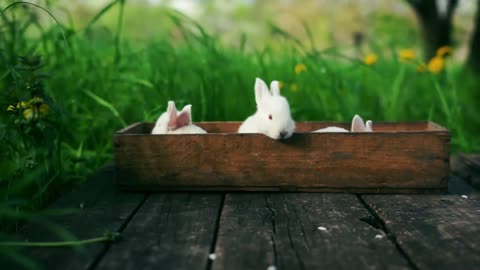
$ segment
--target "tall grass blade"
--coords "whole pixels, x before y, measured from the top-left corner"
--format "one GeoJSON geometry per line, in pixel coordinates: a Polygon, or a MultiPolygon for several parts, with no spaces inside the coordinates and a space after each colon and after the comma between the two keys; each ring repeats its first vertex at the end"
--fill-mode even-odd
{"type": "Polygon", "coordinates": [[[119,121],[122,126],[123,127],[127,126],[126,122],[124,120],[120,115],[120,114],[113,105],[102,98],[98,96],[89,90],[83,90],[84,93],[95,101],[97,104],[102,106],[108,109],[119,121]]]}
{"type": "Polygon", "coordinates": [[[105,14],[116,4],[123,0],[114,0],[108,4],[97,13],[87,24],[83,31],[85,32],[89,32],[92,26],[105,14]]]}
{"type": "Polygon", "coordinates": [[[68,48],[68,44],[66,36],[63,30],[63,26],[56,18],[51,12],[41,6],[30,2],[18,1],[13,3],[12,3],[3,9],[1,12],[3,14],[9,9],[17,5],[24,4],[33,6],[47,13],[55,22],[60,28],[60,31],[64,42],[66,47],[68,48]]]}

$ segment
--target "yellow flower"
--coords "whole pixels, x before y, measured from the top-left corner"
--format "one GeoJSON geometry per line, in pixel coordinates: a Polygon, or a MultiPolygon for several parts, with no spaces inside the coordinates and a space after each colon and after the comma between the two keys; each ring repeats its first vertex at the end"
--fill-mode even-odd
{"type": "Polygon", "coordinates": [[[15,111],[15,106],[14,105],[10,105],[7,107],[7,111],[15,111]]]}
{"type": "Polygon", "coordinates": [[[367,65],[372,65],[376,63],[377,62],[377,58],[378,58],[376,54],[371,53],[367,55],[366,55],[363,60],[363,62],[367,65]]]}
{"type": "Polygon", "coordinates": [[[282,81],[279,81],[279,87],[281,90],[284,86],[286,84],[282,81]]]}
{"type": "Polygon", "coordinates": [[[436,56],[440,57],[444,57],[451,54],[452,52],[452,48],[449,46],[443,46],[439,48],[438,48],[436,52],[436,56]]]}
{"type": "Polygon", "coordinates": [[[399,51],[399,55],[401,63],[402,62],[407,62],[412,60],[415,59],[415,52],[411,49],[403,49],[399,51]]]}
{"type": "Polygon", "coordinates": [[[442,57],[438,56],[436,56],[431,59],[430,60],[428,64],[428,69],[430,72],[435,74],[438,73],[443,70],[445,65],[445,61],[442,57]]]}
{"type": "Polygon", "coordinates": [[[24,108],[28,106],[30,104],[26,103],[28,102],[22,101],[18,103],[17,103],[16,107],[17,109],[22,108],[24,108]]]}
{"type": "Polygon", "coordinates": [[[300,74],[302,72],[307,70],[307,69],[306,65],[302,64],[297,64],[294,68],[294,70],[296,74],[300,74]]]}
{"type": "Polygon", "coordinates": [[[30,119],[34,118],[34,110],[31,106],[30,108],[28,108],[23,111],[23,115],[26,120],[32,120],[30,119]]]}
{"type": "MultiPolygon", "coordinates": [[[[35,120],[39,118],[48,114],[50,110],[50,106],[45,103],[43,103],[43,99],[39,97],[34,97],[27,102],[23,101],[16,104],[16,108],[19,108],[24,109],[22,113],[24,118],[27,120],[35,120]]],[[[15,109],[11,104],[7,109],[7,110],[11,109],[15,109]]]]}
{"type": "Polygon", "coordinates": [[[293,93],[294,92],[298,91],[298,87],[297,84],[293,83],[290,85],[290,88],[293,93]]]}
{"type": "Polygon", "coordinates": [[[36,96],[31,99],[29,101],[30,105],[32,103],[42,103],[43,101],[43,99],[37,96],[36,96]]]}
{"type": "Polygon", "coordinates": [[[426,65],[422,63],[423,64],[418,65],[416,69],[417,71],[417,72],[421,73],[425,72],[425,71],[427,67],[426,65]]]}

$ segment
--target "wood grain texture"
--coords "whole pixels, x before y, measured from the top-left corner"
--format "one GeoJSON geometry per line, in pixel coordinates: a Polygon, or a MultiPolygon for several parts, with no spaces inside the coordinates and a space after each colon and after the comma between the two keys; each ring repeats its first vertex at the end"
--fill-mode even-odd
{"type": "Polygon", "coordinates": [[[367,203],[378,215],[384,221],[387,228],[395,237],[398,243],[418,269],[478,269],[480,262],[480,196],[471,194],[467,200],[458,195],[433,196],[429,195],[397,195],[393,196],[375,195],[368,196],[362,196],[367,203]]]}
{"type": "Polygon", "coordinates": [[[139,211],[125,229],[122,241],[112,246],[96,269],[206,269],[211,246],[216,232],[217,220],[223,195],[203,193],[192,194],[186,193],[164,193],[151,195],[139,211]]]}
{"type": "Polygon", "coordinates": [[[374,228],[359,219],[369,217],[369,213],[357,199],[355,195],[338,194],[285,193],[233,193],[226,196],[219,229],[215,251],[217,257],[212,266],[213,269],[267,269],[271,264],[281,269],[407,269],[407,263],[387,237],[380,239],[374,238],[377,234],[382,235],[382,231],[374,228]],[[318,227],[325,227],[325,231],[319,230],[318,227]]]}
{"type": "MultiPolygon", "coordinates": [[[[112,165],[102,170],[79,189],[62,197],[49,208],[52,209],[72,209],[74,213],[53,217],[49,221],[69,231],[79,239],[84,239],[100,237],[108,230],[114,232],[118,231],[126,222],[136,207],[141,203],[145,196],[144,194],[136,194],[116,191],[113,179],[114,171],[112,165]]],[[[46,269],[88,269],[95,261],[97,257],[105,248],[106,244],[91,244],[78,248],[23,248],[24,254],[37,262],[46,269]]],[[[18,241],[60,241],[65,240],[55,233],[36,224],[26,226],[19,237],[18,241]]],[[[5,266],[5,269],[17,269],[21,266],[5,266]]]]}
{"type": "MultiPolygon", "coordinates": [[[[239,190],[255,187],[262,189],[277,188],[281,190],[318,189],[323,191],[332,189],[357,190],[368,190],[372,192],[382,192],[393,189],[442,189],[446,190],[449,167],[449,144],[450,136],[447,131],[429,131],[429,129],[438,129],[426,122],[409,125],[397,124],[378,124],[378,129],[389,129],[389,132],[358,133],[295,133],[290,139],[283,141],[273,140],[261,134],[242,134],[228,133],[167,135],[131,134],[125,131],[115,135],[114,142],[115,165],[117,169],[117,182],[122,188],[145,189],[185,189],[185,187],[197,187],[230,190],[239,190]],[[399,128],[408,131],[399,132],[399,128]]],[[[230,130],[236,123],[222,123],[208,123],[203,126],[212,125],[214,129],[230,130]]],[[[297,123],[300,129],[319,127],[326,123],[297,123]]]]}

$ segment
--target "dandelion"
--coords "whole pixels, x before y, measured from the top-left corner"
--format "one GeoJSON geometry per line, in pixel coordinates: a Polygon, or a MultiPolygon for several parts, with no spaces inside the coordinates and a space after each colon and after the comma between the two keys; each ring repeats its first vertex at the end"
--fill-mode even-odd
{"type": "Polygon", "coordinates": [[[445,61],[442,57],[438,56],[436,56],[431,59],[430,60],[427,67],[430,72],[436,74],[443,70],[445,65],[445,61]]]}
{"type": "Polygon", "coordinates": [[[401,63],[402,62],[407,62],[412,60],[415,59],[415,52],[411,49],[403,49],[399,51],[399,55],[401,63]]]}
{"type": "Polygon", "coordinates": [[[367,65],[372,65],[376,63],[377,62],[377,58],[378,58],[376,54],[371,53],[367,55],[366,55],[363,60],[363,62],[367,65]]]}
{"type": "Polygon", "coordinates": [[[293,92],[297,92],[298,90],[298,85],[294,83],[293,82],[290,86],[290,90],[293,92]]]}
{"type": "Polygon", "coordinates": [[[440,57],[444,57],[451,54],[452,52],[452,48],[449,46],[443,46],[439,48],[438,48],[436,52],[436,56],[440,57]]]}
{"type": "Polygon", "coordinates": [[[307,70],[307,69],[306,65],[302,64],[297,64],[294,68],[295,73],[298,74],[302,73],[302,72],[307,70]]]}

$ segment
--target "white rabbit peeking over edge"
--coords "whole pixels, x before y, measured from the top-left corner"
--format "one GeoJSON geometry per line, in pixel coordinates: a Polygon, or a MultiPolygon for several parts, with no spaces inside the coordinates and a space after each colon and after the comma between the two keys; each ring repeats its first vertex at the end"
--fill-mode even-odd
{"type": "Polygon", "coordinates": [[[291,116],[289,104],[285,97],[280,95],[279,81],[272,81],[269,89],[265,82],[259,78],[256,78],[254,89],[257,108],[256,113],[247,118],[238,129],[238,133],[261,133],[273,139],[286,139],[291,137],[295,128],[295,124],[291,116]]]}
{"type": "MultiPolygon", "coordinates": [[[[372,126],[372,122],[373,121],[369,120],[364,123],[363,119],[358,115],[357,114],[353,117],[351,127],[351,132],[372,132],[373,130],[372,126]]],[[[314,132],[320,132],[318,133],[327,132],[349,132],[349,131],[343,128],[337,127],[328,127],[320,129],[313,131],[314,132]]]]}
{"type": "Polygon", "coordinates": [[[169,100],[168,104],[167,111],[163,113],[158,119],[155,124],[155,126],[152,131],[152,134],[203,134],[207,132],[201,128],[192,124],[191,110],[191,106],[190,104],[183,107],[183,109],[178,113],[174,102],[169,100]]]}

